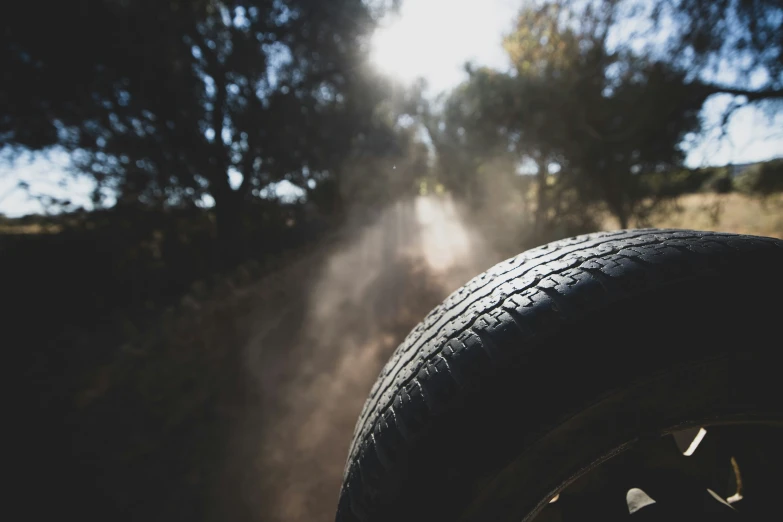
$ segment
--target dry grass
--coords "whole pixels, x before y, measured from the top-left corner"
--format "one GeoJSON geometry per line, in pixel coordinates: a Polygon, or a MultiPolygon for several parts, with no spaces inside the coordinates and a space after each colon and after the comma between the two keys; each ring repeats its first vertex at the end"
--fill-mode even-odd
{"type": "MultiPolygon", "coordinates": [[[[777,194],[765,199],[755,198],[736,193],[729,194],[690,194],[682,196],[672,205],[662,210],[652,219],[651,226],[663,228],[681,228],[739,233],[783,238],[783,194],[777,194]]],[[[617,229],[617,222],[612,218],[608,218],[603,221],[603,229],[617,229]]]]}
{"type": "Polygon", "coordinates": [[[59,225],[34,223],[25,225],[13,223],[0,223],[0,234],[54,234],[62,231],[63,227],[59,225]]]}
{"type": "Polygon", "coordinates": [[[764,200],[734,193],[725,195],[713,194],[692,194],[681,197],[679,201],[680,211],[669,214],[655,223],[656,226],[666,226],[731,232],[783,238],[783,194],[777,194],[764,200]]]}

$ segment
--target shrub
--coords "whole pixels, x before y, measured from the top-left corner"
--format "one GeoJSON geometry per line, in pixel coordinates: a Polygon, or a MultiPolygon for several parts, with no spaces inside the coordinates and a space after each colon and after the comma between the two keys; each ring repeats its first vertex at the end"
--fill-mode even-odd
{"type": "Polygon", "coordinates": [[[748,195],[759,197],[766,197],[776,193],[783,192],[783,159],[776,159],[751,167],[737,177],[736,181],[737,189],[748,195]]]}
{"type": "Polygon", "coordinates": [[[711,171],[711,176],[704,181],[700,191],[724,194],[732,192],[734,188],[733,180],[726,168],[717,168],[715,169],[707,169],[711,171]]]}

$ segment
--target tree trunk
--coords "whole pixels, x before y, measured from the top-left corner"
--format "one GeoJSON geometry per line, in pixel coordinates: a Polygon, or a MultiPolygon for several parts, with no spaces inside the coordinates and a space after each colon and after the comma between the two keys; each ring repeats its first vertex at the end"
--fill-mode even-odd
{"type": "Polygon", "coordinates": [[[629,225],[630,215],[631,214],[624,186],[621,182],[622,177],[618,176],[609,178],[609,183],[604,186],[605,201],[610,211],[617,219],[621,229],[627,229],[629,225]]]}
{"type": "Polygon", "coordinates": [[[209,74],[213,77],[215,88],[215,99],[212,114],[212,126],[215,133],[213,148],[213,166],[210,179],[211,191],[215,204],[216,230],[220,261],[224,268],[231,268],[240,262],[245,255],[244,202],[243,196],[248,185],[243,181],[242,190],[236,191],[231,188],[228,178],[229,148],[223,145],[221,136],[224,125],[225,104],[227,96],[226,89],[227,82],[225,72],[218,59],[216,52],[207,52],[207,45],[204,49],[209,74]]]}
{"type": "Polygon", "coordinates": [[[620,226],[621,229],[627,229],[629,226],[629,218],[624,211],[621,211],[617,216],[620,226]]]}
{"type": "Polygon", "coordinates": [[[221,263],[226,268],[232,267],[240,262],[246,254],[245,247],[244,206],[242,197],[236,192],[230,190],[220,195],[215,194],[215,210],[217,243],[221,263]]]}
{"type": "Polygon", "coordinates": [[[619,223],[621,229],[627,229],[629,225],[629,221],[630,217],[625,205],[621,199],[613,208],[613,212],[619,223]]]}
{"type": "Polygon", "coordinates": [[[549,209],[548,194],[548,185],[547,187],[548,175],[547,167],[543,162],[539,162],[538,171],[536,175],[537,185],[537,202],[534,223],[534,228],[536,236],[542,235],[548,218],[547,214],[549,209]]]}

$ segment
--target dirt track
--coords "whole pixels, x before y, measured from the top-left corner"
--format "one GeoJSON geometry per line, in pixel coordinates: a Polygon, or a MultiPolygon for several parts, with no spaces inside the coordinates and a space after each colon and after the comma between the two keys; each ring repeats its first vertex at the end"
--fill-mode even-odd
{"type": "Polygon", "coordinates": [[[498,260],[481,238],[467,227],[452,202],[446,198],[423,197],[388,207],[370,225],[355,224],[342,240],[308,255],[258,284],[262,296],[250,319],[252,335],[243,352],[250,390],[242,418],[232,429],[232,442],[218,496],[216,517],[223,520],[304,521],[332,521],[350,439],[362,404],[384,362],[410,329],[453,290],[498,260]]]}

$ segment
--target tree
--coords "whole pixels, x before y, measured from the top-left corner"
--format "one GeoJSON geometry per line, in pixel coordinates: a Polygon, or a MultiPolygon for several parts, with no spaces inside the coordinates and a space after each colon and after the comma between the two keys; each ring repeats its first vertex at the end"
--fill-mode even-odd
{"type": "MultiPolygon", "coordinates": [[[[733,95],[732,100],[725,112],[722,121],[724,126],[736,110],[748,104],[754,104],[770,112],[780,110],[783,93],[783,4],[778,0],[569,0],[556,3],[577,14],[577,19],[602,11],[612,13],[607,19],[610,49],[617,52],[629,52],[665,63],[673,69],[685,75],[689,82],[700,83],[705,93],[733,95]]],[[[540,6],[553,5],[552,0],[541,0],[534,4],[540,6]]]]}
{"type": "Polygon", "coordinates": [[[735,95],[734,109],[743,103],[766,102],[774,111],[776,100],[782,99],[783,6],[771,0],[705,2],[701,0],[659,0],[650,3],[633,0],[599,0],[560,2],[545,0],[528,4],[503,42],[513,68],[508,72],[470,67],[468,80],[452,92],[444,103],[439,122],[428,126],[439,153],[439,163],[457,185],[471,187],[478,181],[479,166],[489,158],[510,153],[536,172],[534,228],[539,232],[555,219],[562,219],[560,202],[576,190],[582,204],[603,204],[625,228],[633,217],[644,220],[667,195],[665,191],[651,192],[651,184],[644,181],[648,174],[670,170],[684,161],[681,143],[687,134],[701,131],[699,113],[707,97],[720,92],[735,95]]]}
{"type": "Polygon", "coordinates": [[[779,158],[752,166],[737,176],[736,180],[737,188],[742,192],[759,198],[765,200],[771,196],[783,192],[783,159],[779,158]]]}
{"type": "MultiPolygon", "coordinates": [[[[537,197],[535,227],[539,233],[546,227],[565,191],[576,190],[582,203],[603,203],[625,228],[633,216],[644,217],[655,203],[642,179],[645,174],[665,170],[682,162],[683,154],[679,146],[685,134],[699,130],[698,112],[709,93],[701,83],[688,81],[687,76],[667,63],[623,49],[613,51],[607,43],[615,14],[611,7],[581,12],[569,11],[555,4],[547,4],[542,7],[522,11],[513,30],[503,42],[513,65],[513,72],[505,73],[484,69],[470,70],[469,80],[454,92],[445,104],[443,125],[477,141],[479,149],[512,152],[519,161],[535,164],[537,197]]],[[[460,151],[471,151],[462,144],[460,151]]]]}
{"type": "MultiPolygon", "coordinates": [[[[552,74],[543,87],[551,92],[571,74],[576,89],[556,95],[561,99],[580,100],[580,107],[572,106],[570,110],[581,114],[581,129],[588,133],[571,144],[583,147],[580,163],[594,175],[577,177],[581,192],[605,201],[622,225],[630,216],[645,217],[658,201],[641,182],[639,175],[627,176],[626,172],[642,173],[668,169],[684,160],[679,145],[686,133],[699,131],[698,113],[708,97],[719,93],[735,95],[723,118],[724,126],[735,110],[748,103],[763,103],[766,110],[777,111],[783,98],[783,5],[774,0],[720,0],[716,2],[700,0],[659,0],[652,2],[625,0],[570,1],[564,4],[545,1],[525,13],[505,43],[516,69],[538,70],[541,77],[552,74]],[[581,50],[582,60],[567,59],[579,55],[581,50]]],[[[561,129],[557,134],[580,128],[573,120],[569,129],[561,129]]]]}
{"type": "MultiPolygon", "coordinates": [[[[776,0],[658,0],[651,5],[652,31],[669,35],[664,40],[663,49],[678,68],[700,77],[712,91],[745,96],[750,102],[783,98],[783,4],[776,0]],[[726,79],[720,77],[720,69],[731,71],[726,79]]],[[[639,2],[625,2],[637,6],[639,2]]]]}
{"type": "Polygon", "coordinates": [[[241,242],[244,206],[270,184],[285,179],[302,187],[335,174],[358,135],[373,132],[373,109],[384,94],[385,84],[365,67],[367,44],[377,14],[362,0],[338,0],[326,3],[309,0],[223,0],[118,2],[113,0],[70,1],[44,5],[40,2],[14,3],[13,12],[3,16],[3,68],[13,81],[0,86],[0,104],[10,110],[0,118],[0,143],[38,150],[56,144],[74,153],[76,166],[91,173],[98,183],[96,203],[109,187],[123,203],[162,206],[193,204],[208,196],[214,199],[217,233],[230,259],[236,258],[241,242]]]}

